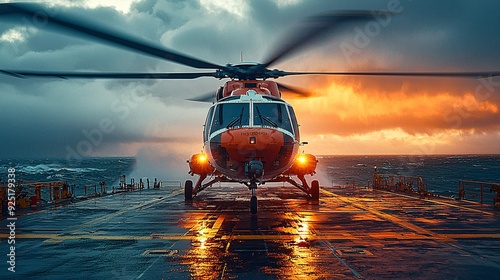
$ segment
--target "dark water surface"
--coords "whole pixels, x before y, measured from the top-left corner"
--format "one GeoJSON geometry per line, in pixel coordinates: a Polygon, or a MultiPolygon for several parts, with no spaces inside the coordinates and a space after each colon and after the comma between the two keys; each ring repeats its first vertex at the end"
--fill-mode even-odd
{"type": "Polygon", "coordinates": [[[335,185],[341,185],[350,184],[354,180],[359,185],[366,185],[371,180],[375,165],[379,174],[396,174],[406,176],[413,176],[422,177],[423,181],[427,184],[429,191],[442,195],[449,196],[456,193],[459,180],[468,180],[500,183],[500,155],[437,155],[435,156],[327,156],[319,158],[319,171],[324,173],[328,180],[335,185]]]}
{"type": "MultiPolygon", "coordinates": [[[[412,156],[392,156],[320,156],[317,170],[318,174],[314,178],[320,179],[322,184],[335,185],[342,185],[351,184],[355,180],[357,185],[366,185],[372,177],[376,165],[378,174],[395,174],[407,176],[421,176],[431,192],[446,196],[455,195],[459,179],[500,183],[500,155],[456,155],[412,156]]],[[[135,158],[125,157],[123,158],[95,158],[85,159],[80,162],[69,162],[64,159],[0,160],[0,181],[6,181],[9,167],[16,168],[16,179],[34,182],[41,181],[52,181],[65,180],[70,184],[80,187],[93,185],[103,181],[109,186],[117,185],[120,175],[128,175],[133,172],[136,162],[135,158]]]]}

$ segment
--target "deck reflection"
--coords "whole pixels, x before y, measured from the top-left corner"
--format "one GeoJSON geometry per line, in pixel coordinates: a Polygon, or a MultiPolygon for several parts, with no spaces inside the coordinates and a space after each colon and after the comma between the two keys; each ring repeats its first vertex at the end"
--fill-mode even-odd
{"type": "Polygon", "coordinates": [[[244,191],[235,195],[242,195],[236,198],[219,197],[213,194],[202,195],[194,200],[191,205],[200,211],[209,205],[216,210],[202,214],[196,211],[186,212],[181,220],[192,222],[183,224],[188,234],[193,236],[189,249],[179,262],[188,265],[191,277],[200,279],[269,278],[285,279],[298,277],[308,279],[326,279],[336,274],[340,277],[350,278],[349,271],[337,260],[331,258],[332,252],[330,248],[320,240],[316,240],[313,226],[309,222],[320,220],[319,213],[313,213],[313,209],[319,209],[318,203],[309,200],[299,192],[291,192],[288,199],[284,199],[271,192],[259,200],[259,214],[251,215],[248,211],[248,202],[244,197],[244,191]],[[329,259],[325,263],[325,255],[329,259]]]}
{"type": "MultiPolygon", "coordinates": [[[[244,187],[236,185],[209,188],[189,203],[185,203],[182,189],[147,190],[101,197],[18,216],[16,222],[16,274],[19,279],[210,279],[477,279],[493,279],[500,274],[500,213],[488,205],[481,205],[437,198],[423,198],[360,187],[356,188],[322,187],[320,203],[312,203],[299,191],[289,187],[267,186],[258,189],[259,211],[257,215],[249,214],[249,191],[244,187]],[[60,265],[54,265],[55,255],[60,265]]],[[[5,228],[0,230],[2,241],[10,235],[5,228]]],[[[0,271],[0,279],[6,279],[5,271],[0,271]]]]}
{"type": "MultiPolygon", "coordinates": [[[[447,226],[457,231],[465,224],[456,223],[450,216],[456,215],[455,211],[436,201],[436,205],[420,198],[412,198],[364,189],[351,190],[347,189],[323,190],[320,203],[314,203],[298,192],[285,188],[272,188],[260,189],[259,212],[256,216],[248,213],[248,201],[244,190],[240,191],[235,187],[229,192],[205,193],[188,205],[197,211],[185,212],[183,220],[198,220],[196,224],[185,225],[187,232],[195,236],[189,249],[179,261],[189,267],[190,277],[200,279],[251,279],[255,278],[290,279],[361,279],[395,277],[431,278],[436,276],[434,272],[447,269],[446,276],[463,274],[475,277],[477,272],[466,271],[460,266],[450,267],[450,258],[457,245],[449,243],[457,241],[448,236],[434,232],[433,227],[447,226]],[[413,265],[400,267],[402,261],[413,265]],[[213,210],[201,214],[206,207],[213,210]]],[[[491,232],[494,222],[499,220],[498,214],[483,216],[486,232],[491,232]]],[[[493,255],[497,265],[487,266],[484,276],[500,271],[499,256],[493,255]]],[[[500,235],[477,235],[477,239],[486,236],[498,240],[500,235]]],[[[468,210],[457,204],[458,209],[468,210]]]]}

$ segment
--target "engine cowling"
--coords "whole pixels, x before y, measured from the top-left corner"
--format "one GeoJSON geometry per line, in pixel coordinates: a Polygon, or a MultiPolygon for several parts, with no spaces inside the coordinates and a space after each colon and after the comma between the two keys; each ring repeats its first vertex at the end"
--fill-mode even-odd
{"type": "Polygon", "coordinates": [[[214,173],[215,169],[211,166],[208,160],[208,156],[205,154],[195,154],[190,158],[189,162],[188,160],[190,170],[189,172],[191,175],[196,174],[200,174],[198,175],[205,174],[209,174],[214,173]]]}
{"type": "Polygon", "coordinates": [[[288,171],[287,173],[295,175],[305,175],[309,174],[312,175],[316,173],[315,171],[317,164],[318,161],[314,155],[310,154],[301,154],[296,157],[292,166],[288,171]]]}

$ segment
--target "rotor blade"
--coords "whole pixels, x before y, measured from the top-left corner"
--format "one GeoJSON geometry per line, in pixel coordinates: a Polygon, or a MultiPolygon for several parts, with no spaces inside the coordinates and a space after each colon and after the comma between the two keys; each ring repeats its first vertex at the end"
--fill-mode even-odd
{"type": "MultiPolygon", "coordinates": [[[[222,66],[194,58],[169,50],[164,47],[137,37],[134,37],[121,32],[104,27],[81,18],[66,16],[51,10],[44,6],[31,3],[2,3],[0,6],[0,16],[5,15],[18,15],[21,17],[49,23],[65,28],[76,33],[85,34],[103,41],[112,44],[155,57],[174,62],[184,65],[202,69],[222,69],[222,66]]],[[[43,26],[39,22],[35,22],[34,26],[43,26]]]]}
{"type": "Polygon", "coordinates": [[[190,101],[202,102],[213,103],[215,100],[215,92],[209,92],[211,93],[206,93],[193,98],[192,98],[186,99],[190,101]]]}
{"type": "Polygon", "coordinates": [[[295,31],[293,35],[289,36],[277,51],[262,64],[263,68],[266,68],[288,55],[302,47],[303,47],[335,28],[340,28],[344,24],[349,22],[364,21],[373,19],[378,15],[386,15],[392,13],[380,11],[342,11],[344,12],[336,11],[307,18],[298,31],[295,31]]]}
{"type": "Polygon", "coordinates": [[[280,76],[301,75],[327,75],[350,76],[403,76],[426,77],[459,77],[480,78],[484,78],[491,77],[500,76],[500,71],[492,71],[470,72],[351,72],[347,71],[343,72],[290,72],[284,71],[280,73],[280,76]]]}
{"type": "Polygon", "coordinates": [[[65,79],[68,78],[95,79],[193,79],[201,77],[214,77],[215,72],[203,73],[135,73],[91,72],[54,72],[32,71],[0,70],[0,73],[21,78],[31,77],[48,78],[52,77],[65,79]]]}
{"type": "Polygon", "coordinates": [[[298,95],[302,97],[308,97],[312,96],[312,93],[307,91],[307,90],[295,87],[294,87],[280,83],[277,83],[278,87],[281,92],[286,92],[298,95]]]}

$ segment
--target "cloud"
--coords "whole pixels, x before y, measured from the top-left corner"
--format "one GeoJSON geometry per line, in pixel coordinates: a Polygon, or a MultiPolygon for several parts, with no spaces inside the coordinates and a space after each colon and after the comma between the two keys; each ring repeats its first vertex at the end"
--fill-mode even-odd
{"type": "MultiPolygon", "coordinates": [[[[321,135],[333,131],[339,135],[349,135],[385,129],[394,129],[399,128],[410,134],[423,133],[430,134],[446,129],[458,129],[473,130],[477,132],[494,132],[500,129],[499,115],[500,99],[495,90],[489,91],[487,84],[488,80],[460,82],[455,79],[441,79],[434,84],[434,78],[414,78],[409,81],[391,85],[390,81],[382,87],[370,86],[370,81],[363,83],[366,79],[358,79],[354,82],[347,78],[344,82],[332,81],[329,85],[313,89],[319,97],[305,100],[298,100],[290,101],[295,105],[297,113],[302,119],[303,132],[321,135]]],[[[389,78],[378,78],[378,84],[389,78]]]]}
{"type": "MultiPolygon", "coordinates": [[[[109,1],[103,6],[94,1],[54,1],[51,7],[61,13],[73,13],[195,57],[222,65],[239,61],[241,51],[246,61],[263,61],[304,17],[330,10],[386,10],[391,7],[401,11],[382,21],[374,21],[348,26],[273,66],[284,70],[365,71],[467,71],[496,70],[500,62],[500,37],[496,36],[498,1],[482,1],[480,5],[470,1],[273,1],[243,1],[240,5],[232,6],[216,1],[145,1],[126,1],[121,7],[117,1],[109,1]]],[[[209,105],[188,102],[184,99],[216,90],[224,82],[203,78],[190,81],[142,81],[22,79],[0,74],[0,111],[2,139],[1,157],[67,156],[69,148],[89,151],[88,155],[143,155],[148,159],[153,153],[148,147],[158,147],[166,157],[182,158],[200,150],[202,125],[209,105]],[[101,129],[102,139],[98,145],[94,145],[88,135],[98,138],[101,129]],[[113,131],[107,132],[100,128],[103,120],[113,131]],[[168,151],[181,151],[172,156],[168,151]]],[[[499,138],[500,78],[479,80],[469,79],[379,78],[309,76],[283,78],[287,84],[311,89],[318,97],[305,100],[288,99],[296,109],[304,138],[310,142],[309,149],[323,153],[362,153],[377,149],[378,153],[406,152],[415,150],[421,141],[432,143],[434,152],[461,152],[465,151],[500,152],[492,143],[499,138]],[[376,138],[381,144],[374,144],[369,138],[376,138]],[[337,143],[341,150],[327,143],[337,143]]],[[[57,30],[47,30],[32,24],[16,24],[11,21],[0,26],[0,69],[24,69],[66,71],[163,72],[194,71],[188,67],[138,54],[81,37],[63,34],[57,30]]]]}

